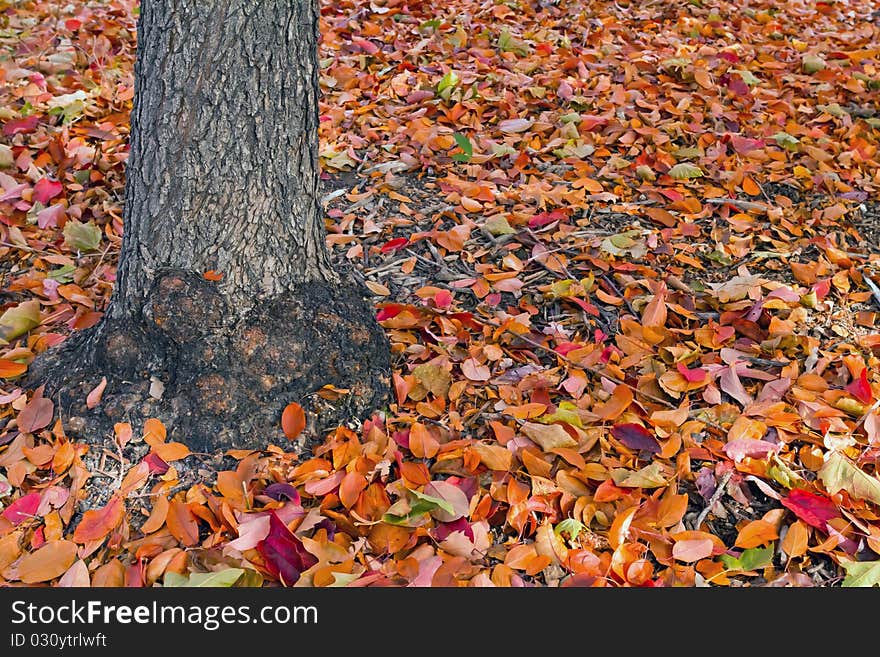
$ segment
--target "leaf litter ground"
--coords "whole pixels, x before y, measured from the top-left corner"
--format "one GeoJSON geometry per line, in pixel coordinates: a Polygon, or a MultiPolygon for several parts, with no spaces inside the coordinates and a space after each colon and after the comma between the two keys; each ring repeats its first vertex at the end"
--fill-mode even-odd
{"type": "MultiPolygon", "coordinates": [[[[394,401],[362,425],[328,427],[317,444],[303,441],[298,400],[292,400],[266,451],[194,454],[159,422],[117,425],[113,436],[81,436],[51,399],[16,385],[36,355],[99,320],[112,288],[122,232],[121,211],[134,55],[134,2],[113,0],[102,3],[0,2],[0,122],[0,339],[0,579],[13,585],[602,586],[873,586],[880,572],[880,412],[877,222],[880,26],[876,2],[638,2],[453,1],[444,6],[394,0],[323,2],[321,23],[321,155],[328,242],[339,265],[365,283],[394,349],[394,401]]],[[[101,386],[88,399],[101,412],[101,386]]]]}

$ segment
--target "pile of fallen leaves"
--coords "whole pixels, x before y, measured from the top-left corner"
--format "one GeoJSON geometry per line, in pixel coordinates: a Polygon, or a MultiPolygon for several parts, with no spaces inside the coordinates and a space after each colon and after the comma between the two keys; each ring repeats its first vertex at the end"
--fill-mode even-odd
{"type": "MultiPolygon", "coordinates": [[[[52,400],[16,385],[35,355],[99,320],[112,286],[121,237],[121,200],[132,84],[135,2],[0,2],[0,340],[0,584],[113,585],[515,586],[872,585],[880,583],[880,396],[877,268],[880,264],[877,146],[880,135],[880,3],[851,0],[734,3],[727,0],[592,1],[500,0],[326,0],[321,7],[321,149],[329,242],[336,258],[357,265],[394,348],[394,401],[357,430],[339,426],[311,453],[300,446],[301,410],[293,399],[279,427],[287,435],[263,452],[229,452],[226,468],[193,482],[192,473],[211,469],[157,421],[115,427],[115,451],[69,440],[52,400]],[[78,502],[95,485],[113,491],[106,504],[81,512],[78,502]],[[135,442],[147,456],[134,462],[126,456],[135,442]]],[[[100,386],[87,401],[100,408],[100,386]]]]}

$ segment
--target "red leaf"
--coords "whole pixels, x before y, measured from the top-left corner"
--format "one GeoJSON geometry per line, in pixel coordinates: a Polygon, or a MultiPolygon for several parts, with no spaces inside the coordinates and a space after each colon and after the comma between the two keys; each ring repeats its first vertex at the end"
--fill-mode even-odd
{"type": "Polygon", "coordinates": [[[528,224],[530,228],[537,228],[545,226],[558,221],[563,221],[567,219],[567,215],[560,210],[553,210],[555,211],[540,213],[535,215],[529,220],[528,224]]]}
{"type": "Polygon", "coordinates": [[[704,380],[707,374],[706,370],[699,368],[689,369],[682,361],[675,364],[678,371],[687,382],[700,382],[704,380]]]}
{"type": "Polygon", "coordinates": [[[587,313],[597,317],[600,315],[598,308],[594,305],[576,297],[566,297],[565,300],[574,303],[583,309],[587,313]]]}
{"type": "Polygon", "coordinates": [[[266,570],[285,586],[291,586],[299,580],[301,573],[316,564],[318,560],[313,555],[306,551],[302,542],[292,533],[273,510],[270,515],[270,526],[268,536],[257,544],[256,549],[263,557],[266,570]]]}
{"type": "Polygon", "coordinates": [[[631,449],[638,450],[645,450],[657,455],[662,451],[659,443],[655,437],[643,426],[635,423],[625,423],[613,426],[611,431],[614,438],[631,449]]]}
{"type": "Polygon", "coordinates": [[[103,539],[120,524],[123,518],[125,509],[122,498],[118,494],[113,496],[107,504],[101,509],[94,509],[86,511],[73,534],[73,540],[78,543],[83,543],[103,539]]]}
{"type": "Polygon", "coordinates": [[[825,298],[829,294],[831,287],[831,278],[828,278],[817,281],[812,287],[812,289],[816,294],[818,299],[821,300],[825,298]]]}
{"type": "Polygon", "coordinates": [[[398,250],[402,248],[409,242],[408,238],[400,237],[402,238],[395,238],[385,243],[380,249],[381,252],[385,254],[398,250]]]}
{"type": "Polygon", "coordinates": [[[870,404],[873,400],[873,393],[867,377],[867,368],[863,368],[858,378],[854,379],[846,388],[846,391],[853,395],[857,399],[865,404],[870,404]]]}
{"type": "Polygon", "coordinates": [[[376,317],[376,321],[382,321],[393,318],[402,312],[405,306],[401,304],[396,304],[392,303],[381,307],[378,311],[376,317]]]}
{"type": "Polygon", "coordinates": [[[46,206],[51,199],[61,194],[63,187],[61,182],[51,180],[45,177],[37,182],[33,190],[33,196],[34,200],[38,201],[46,206]]]}
{"type": "Polygon", "coordinates": [[[149,467],[151,474],[157,475],[161,475],[168,471],[170,467],[169,464],[162,460],[158,455],[153,452],[146,455],[143,460],[149,467]]]}
{"type": "Polygon", "coordinates": [[[1,516],[16,526],[21,523],[36,516],[40,504],[41,498],[40,494],[35,492],[24,496],[13,502],[3,512],[1,516]]]}
{"type": "Polygon", "coordinates": [[[802,489],[793,489],[787,498],[782,499],[781,503],[803,521],[816,528],[826,531],[827,522],[832,519],[840,517],[841,514],[830,498],[820,494],[815,494],[802,489]]]}
{"type": "Polygon", "coordinates": [[[18,134],[24,134],[34,132],[41,118],[41,115],[32,115],[25,118],[9,121],[4,124],[3,131],[4,136],[9,137],[18,134]]]}

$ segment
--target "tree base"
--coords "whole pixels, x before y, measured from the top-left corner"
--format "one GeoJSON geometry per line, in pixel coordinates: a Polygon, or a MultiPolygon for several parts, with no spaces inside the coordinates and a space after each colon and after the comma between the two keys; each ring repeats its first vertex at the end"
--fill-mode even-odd
{"type": "Polygon", "coordinates": [[[31,367],[27,385],[46,385],[45,395],[60,401],[59,411],[73,434],[95,442],[110,434],[115,422],[129,422],[137,429],[147,417],[160,418],[175,438],[199,452],[233,449],[263,449],[270,443],[285,445],[280,419],[285,405],[297,401],[307,412],[306,438],[318,438],[323,430],[381,409],[387,403],[390,389],[390,351],[386,336],[375,320],[373,311],[354,285],[338,286],[325,283],[306,283],[289,294],[266,301],[237,320],[215,285],[186,270],[166,270],[157,277],[139,318],[118,320],[108,317],[94,328],[72,335],[60,347],[39,357],[31,367]],[[99,405],[88,410],[85,399],[104,376],[108,380],[99,405]],[[349,391],[332,401],[314,394],[326,385],[349,391]]]}

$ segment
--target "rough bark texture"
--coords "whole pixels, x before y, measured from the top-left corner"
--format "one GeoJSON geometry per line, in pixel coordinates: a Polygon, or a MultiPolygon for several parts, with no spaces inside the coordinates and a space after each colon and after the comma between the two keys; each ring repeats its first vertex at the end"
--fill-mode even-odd
{"type": "Polygon", "coordinates": [[[138,27],[136,82],[125,202],[123,247],[112,301],[104,319],[95,329],[75,335],[32,367],[31,381],[63,396],[63,414],[79,416],[86,432],[106,430],[107,423],[159,417],[183,440],[203,451],[233,447],[261,447],[281,439],[279,419],[284,405],[295,400],[313,412],[313,430],[380,408],[388,391],[389,352],[387,342],[359,288],[342,281],[329,264],[318,194],[317,3],[311,0],[143,0],[138,27]],[[351,390],[335,406],[321,407],[313,393],[327,384],[351,390]],[[85,394],[104,376],[109,380],[102,404],[89,414],[84,407],[85,394]],[[207,281],[202,275],[211,269],[223,275],[221,281],[207,281]]]}

